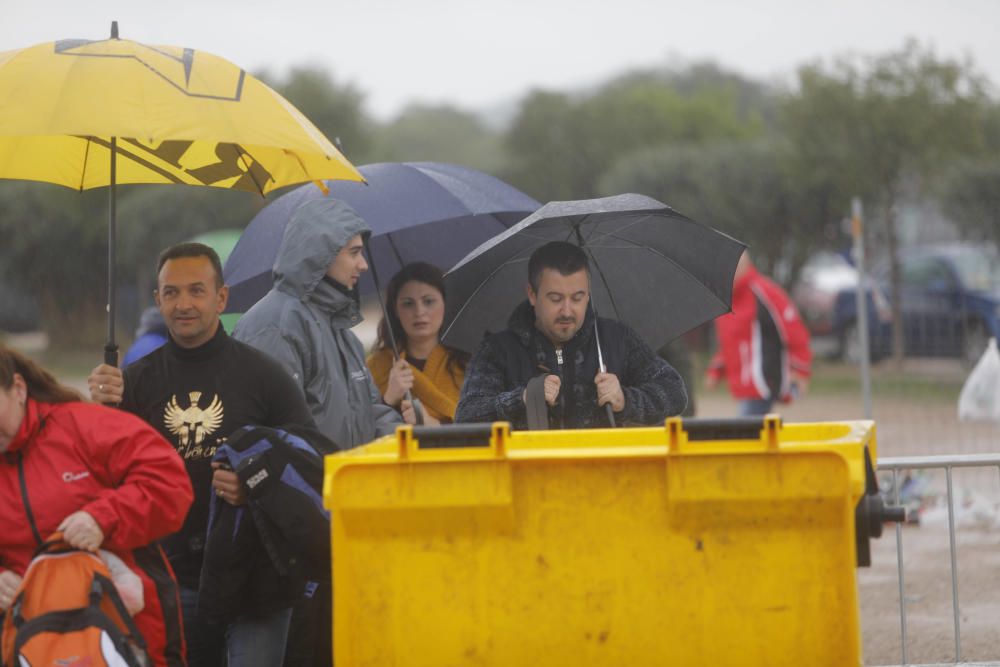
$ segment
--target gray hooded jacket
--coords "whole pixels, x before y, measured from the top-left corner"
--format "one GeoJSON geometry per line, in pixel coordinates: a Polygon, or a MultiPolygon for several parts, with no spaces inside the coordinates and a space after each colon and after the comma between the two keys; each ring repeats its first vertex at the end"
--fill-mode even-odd
{"type": "Polygon", "coordinates": [[[398,413],[384,403],[366,365],[362,344],[350,329],[362,320],[358,302],[323,279],[329,266],[340,250],[357,234],[370,234],[369,226],[347,205],[340,201],[324,198],[305,203],[294,212],[287,226],[274,268],[274,287],[240,319],[233,336],[271,355],[287,369],[301,386],[318,428],[343,451],[392,432],[402,421],[398,413]]]}

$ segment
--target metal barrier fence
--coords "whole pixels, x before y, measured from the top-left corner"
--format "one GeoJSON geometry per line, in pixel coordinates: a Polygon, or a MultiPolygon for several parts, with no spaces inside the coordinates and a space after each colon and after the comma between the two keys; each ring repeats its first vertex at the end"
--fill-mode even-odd
{"type": "MultiPolygon", "coordinates": [[[[899,472],[903,470],[944,469],[946,476],[949,544],[954,643],[954,665],[962,664],[961,627],[954,499],[952,472],[954,468],[984,468],[995,467],[1000,473],[1000,454],[972,454],[970,455],[893,457],[879,459],[877,465],[878,471],[891,471],[893,500],[896,505],[900,504],[899,472]]],[[[905,583],[903,560],[904,551],[901,524],[895,524],[896,537],[902,665],[910,665],[908,658],[905,583]]],[[[1000,661],[1000,646],[996,660],[1000,661]]],[[[996,663],[975,663],[977,664],[1000,664],[996,663]]]]}

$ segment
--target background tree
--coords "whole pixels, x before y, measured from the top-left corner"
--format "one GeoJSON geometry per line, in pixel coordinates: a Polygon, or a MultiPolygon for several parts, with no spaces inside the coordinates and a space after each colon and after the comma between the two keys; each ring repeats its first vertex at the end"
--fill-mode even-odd
{"type": "Polygon", "coordinates": [[[966,161],[955,164],[944,179],[941,189],[943,209],[966,236],[973,239],[990,241],[1000,248],[1000,159],[981,159],[972,161],[966,161]]]}
{"type": "Polygon", "coordinates": [[[728,83],[691,88],[690,94],[682,94],[673,88],[668,75],[639,70],[612,80],[591,92],[574,96],[536,90],[525,99],[507,134],[510,165],[505,175],[515,185],[543,201],[559,199],[579,199],[598,196],[600,178],[620,158],[637,150],[680,143],[703,144],[752,138],[762,132],[761,118],[752,112],[741,115],[734,101],[737,94],[728,83]]]}
{"type": "Polygon", "coordinates": [[[784,101],[781,128],[795,148],[794,173],[800,173],[805,187],[838,193],[845,213],[851,193],[863,197],[870,218],[881,225],[890,265],[893,318],[894,358],[900,363],[903,353],[896,211],[905,184],[927,182],[956,156],[981,150],[987,100],[983,79],[968,62],[939,58],[930,50],[911,40],[900,51],[876,56],[838,58],[832,65],[812,64],[798,70],[798,90],[784,101]]]}
{"type": "Polygon", "coordinates": [[[781,267],[785,280],[791,282],[806,259],[826,242],[822,220],[811,215],[815,203],[797,194],[786,169],[787,147],[776,141],[763,139],[752,142],[738,142],[705,146],[669,146],[635,152],[619,160],[601,181],[601,190],[605,192],[639,192],[657,198],[693,219],[723,231],[748,244],[760,269],[772,275],[781,267]]]}
{"type": "Polygon", "coordinates": [[[80,193],[55,185],[29,182],[0,182],[0,235],[4,240],[0,245],[0,264],[3,268],[3,279],[30,291],[38,305],[40,316],[53,343],[57,346],[84,341],[98,344],[104,333],[102,316],[106,301],[107,195],[102,189],[80,193]]]}
{"type": "Polygon", "coordinates": [[[458,164],[491,173],[498,173],[503,167],[505,158],[499,132],[489,127],[478,115],[447,105],[435,106],[411,105],[393,120],[377,129],[373,154],[373,161],[436,161],[458,164]]]}
{"type": "Polygon", "coordinates": [[[315,66],[294,67],[284,78],[276,78],[265,72],[257,75],[294,105],[355,164],[363,164],[371,161],[374,142],[372,134],[373,125],[364,108],[364,94],[352,84],[339,84],[326,68],[315,66]]]}

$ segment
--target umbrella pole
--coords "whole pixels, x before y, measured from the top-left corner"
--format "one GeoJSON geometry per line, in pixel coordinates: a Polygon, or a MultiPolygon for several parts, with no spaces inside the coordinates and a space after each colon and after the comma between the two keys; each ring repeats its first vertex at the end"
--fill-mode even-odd
{"type": "MultiPolygon", "coordinates": [[[[594,315],[594,333],[598,356],[599,367],[599,371],[604,374],[607,370],[604,361],[598,326],[598,315],[595,304],[594,306],[592,283],[590,279],[590,270],[587,271],[588,281],[588,286],[590,293],[589,305],[594,315]]],[[[586,245],[578,225],[574,229],[579,247],[589,255],[590,261],[597,269],[596,260],[586,245]]],[[[611,405],[608,403],[604,405],[609,424],[611,428],[616,428],[616,423],[611,405]]]]}
{"type": "MultiPolygon", "coordinates": [[[[394,334],[391,322],[388,315],[387,305],[383,299],[381,287],[372,251],[369,242],[369,237],[363,237],[364,248],[368,257],[369,264],[377,296],[386,326],[390,344],[393,352],[394,362],[400,358],[400,352],[394,334]]],[[[413,398],[411,391],[406,391],[405,399],[409,401],[413,407],[418,425],[423,425],[424,423],[422,407],[419,400],[413,398]]]]}
{"type": "MultiPolygon", "coordinates": [[[[593,297],[591,292],[591,308],[594,315],[594,332],[597,349],[599,366],[599,370],[603,373],[607,372],[604,361],[598,328],[598,321],[596,308],[593,305],[593,297]]],[[[612,407],[610,403],[605,403],[606,414],[611,428],[616,428],[616,422],[614,416],[612,407]]]]}
{"type": "Polygon", "coordinates": [[[111,137],[110,148],[110,179],[108,208],[109,212],[108,225],[108,283],[107,292],[108,298],[107,311],[108,315],[107,330],[107,339],[104,350],[104,360],[107,365],[118,366],[118,347],[115,340],[116,299],[116,263],[115,259],[116,237],[116,137],[111,137]]]}

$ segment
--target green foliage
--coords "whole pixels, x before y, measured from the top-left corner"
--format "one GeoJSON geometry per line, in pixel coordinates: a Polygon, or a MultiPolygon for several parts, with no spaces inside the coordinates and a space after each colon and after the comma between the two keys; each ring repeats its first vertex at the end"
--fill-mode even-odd
{"type": "Polygon", "coordinates": [[[373,142],[371,122],[363,110],[364,95],[353,85],[339,85],[325,68],[312,66],[293,68],[284,79],[275,82],[267,72],[259,76],[294,105],[355,164],[362,164],[371,161],[373,142]]]}
{"type": "Polygon", "coordinates": [[[29,290],[37,301],[41,315],[52,338],[58,342],[98,334],[100,324],[93,325],[92,313],[103,313],[106,299],[106,229],[107,223],[106,194],[92,191],[79,194],[60,186],[25,182],[0,182],[0,236],[5,240],[0,246],[0,265],[3,279],[29,290]]]}
{"type": "Polygon", "coordinates": [[[121,283],[136,285],[140,306],[152,304],[151,294],[155,286],[156,260],[161,250],[174,244],[184,242],[201,233],[224,228],[243,228],[267,201],[261,197],[242,192],[212,188],[198,188],[179,185],[142,185],[119,189],[122,193],[118,207],[118,269],[121,283]]]}
{"type": "Polygon", "coordinates": [[[514,185],[543,200],[588,198],[602,194],[599,181],[609,167],[618,159],[636,150],[674,144],[706,144],[751,138],[760,134],[762,126],[757,116],[740,117],[735,109],[733,89],[726,87],[702,87],[685,96],[667,83],[647,73],[613,80],[590,94],[578,97],[537,90],[526,98],[507,136],[511,163],[506,175],[514,185]]]}
{"type": "Polygon", "coordinates": [[[906,184],[931,181],[954,158],[983,150],[989,106],[984,80],[969,63],[941,58],[915,41],[908,41],[900,51],[875,56],[838,58],[828,67],[816,63],[799,69],[798,91],[788,96],[783,104],[781,129],[794,147],[790,173],[796,176],[798,186],[824,200],[837,202],[844,211],[852,194],[863,198],[868,215],[880,228],[891,267],[891,301],[893,305],[895,359],[902,360],[902,342],[899,269],[896,257],[898,242],[894,212],[906,184]]]}
{"type": "Polygon", "coordinates": [[[894,204],[905,176],[931,177],[956,156],[975,152],[983,148],[987,102],[982,78],[969,64],[936,57],[933,52],[910,40],[899,52],[870,57],[837,59],[831,66],[809,65],[800,69],[798,91],[783,100],[781,130],[794,146],[792,171],[801,187],[824,189],[836,195],[846,210],[850,195],[861,195],[873,210],[894,204]]]}
{"type": "Polygon", "coordinates": [[[981,159],[980,160],[959,162],[949,171],[941,186],[943,208],[968,238],[988,240],[1000,247],[1000,159],[981,159]]]}
{"type": "Polygon", "coordinates": [[[821,246],[825,239],[822,231],[805,212],[813,205],[793,189],[786,167],[787,147],[774,141],[760,140],[754,142],[736,142],[706,146],[682,146],[654,148],[630,154],[616,163],[601,182],[601,189],[608,192],[640,192],[664,201],[687,216],[721,230],[745,242],[751,247],[757,264],[768,274],[783,260],[790,262],[793,275],[809,255],[821,246]]]}
{"type": "Polygon", "coordinates": [[[410,105],[396,119],[378,129],[373,162],[433,161],[453,163],[497,174],[503,165],[504,156],[499,133],[491,129],[475,114],[445,105],[439,106],[410,105]]]}

